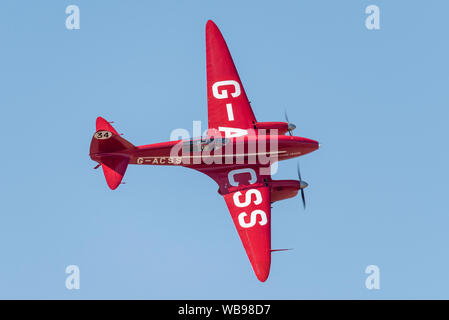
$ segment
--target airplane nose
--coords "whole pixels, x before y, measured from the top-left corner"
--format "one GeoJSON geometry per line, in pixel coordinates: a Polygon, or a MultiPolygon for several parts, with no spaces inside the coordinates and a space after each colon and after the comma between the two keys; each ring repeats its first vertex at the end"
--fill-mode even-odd
{"type": "Polygon", "coordinates": [[[315,150],[319,149],[320,145],[318,141],[306,138],[304,138],[300,137],[299,140],[301,144],[304,149],[308,150],[307,153],[310,152],[315,151],[315,150]]]}
{"type": "Polygon", "coordinates": [[[304,141],[313,145],[316,146],[317,149],[319,146],[319,142],[315,140],[311,139],[304,138],[304,141]]]}
{"type": "Polygon", "coordinates": [[[310,139],[310,141],[313,146],[313,150],[315,150],[319,149],[320,146],[319,142],[314,140],[310,139]]]}

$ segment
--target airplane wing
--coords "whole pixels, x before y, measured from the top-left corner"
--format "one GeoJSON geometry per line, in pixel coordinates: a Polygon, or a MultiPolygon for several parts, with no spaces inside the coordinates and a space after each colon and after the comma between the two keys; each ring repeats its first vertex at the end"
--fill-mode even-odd
{"type": "Polygon", "coordinates": [[[255,273],[258,279],[263,282],[267,279],[270,271],[271,259],[271,192],[269,187],[266,183],[267,175],[260,174],[258,166],[246,168],[236,168],[204,169],[198,170],[208,175],[218,183],[219,187],[219,192],[224,198],[245,250],[255,273]]]}
{"type": "Polygon", "coordinates": [[[207,71],[208,118],[208,128],[226,132],[226,128],[231,128],[244,129],[253,128],[256,120],[228,48],[226,43],[220,31],[213,21],[209,20],[206,25],[206,49],[207,71]]]}

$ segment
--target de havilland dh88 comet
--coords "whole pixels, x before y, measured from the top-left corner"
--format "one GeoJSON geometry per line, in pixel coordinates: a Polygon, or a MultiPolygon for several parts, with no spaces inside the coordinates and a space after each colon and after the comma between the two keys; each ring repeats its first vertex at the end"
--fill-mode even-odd
{"type": "Polygon", "coordinates": [[[208,130],[204,137],[136,146],[121,137],[109,122],[99,116],[96,121],[96,131],[90,144],[90,158],[99,163],[95,168],[102,167],[107,184],[113,190],[119,186],[129,164],[182,166],[200,171],[214,180],[219,186],[218,193],[223,196],[253,269],[258,279],[263,282],[268,278],[271,262],[271,253],[276,250],[271,249],[271,203],[294,197],[300,192],[305,207],[304,190],[308,184],[302,181],[298,166],[298,180],[275,180],[271,178],[270,166],[276,162],[302,156],[318,149],[319,145],[317,141],[301,137],[293,136],[292,132],[296,127],[286,118],[286,122],[257,122],[224,38],[213,21],[209,20],[206,25],[207,94],[208,102],[208,130]]]}

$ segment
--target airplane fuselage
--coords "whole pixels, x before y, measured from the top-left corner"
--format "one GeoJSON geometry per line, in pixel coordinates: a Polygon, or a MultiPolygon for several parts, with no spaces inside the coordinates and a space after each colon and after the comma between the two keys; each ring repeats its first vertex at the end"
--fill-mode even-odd
{"type": "MultiPolygon", "coordinates": [[[[228,165],[236,166],[245,165],[260,165],[267,166],[275,162],[289,159],[304,155],[318,149],[319,145],[317,141],[301,137],[282,135],[249,135],[245,136],[226,138],[214,138],[206,137],[194,139],[171,141],[140,146],[136,146],[134,150],[127,149],[120,152],[115,150],[114,155],[121,154],[129,158],[129,164],[146,165],[172,165],[190,167],[196,168],[201,167],[210,167],[228,165]]],[[[103,157],[108,155],[106,152],[99,154],[91,154],[92,160],[99,160],[103,157]]]]}

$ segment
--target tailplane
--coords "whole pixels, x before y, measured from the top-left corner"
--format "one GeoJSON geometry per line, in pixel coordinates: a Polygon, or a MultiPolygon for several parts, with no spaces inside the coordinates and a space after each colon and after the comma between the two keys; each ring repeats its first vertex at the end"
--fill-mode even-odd
{"type": "Polygon", "coordinates": [[[130,157],[130,150],[134,149],[135,146],[121,137],[108,121],[101,117],[96,118],[96,131],[92,139],[90,147],[90,155],[93,161],[97,161],[102,168],[107,184],[112,190],[116,189],[121,182],[126,171],[130,157]]]}

